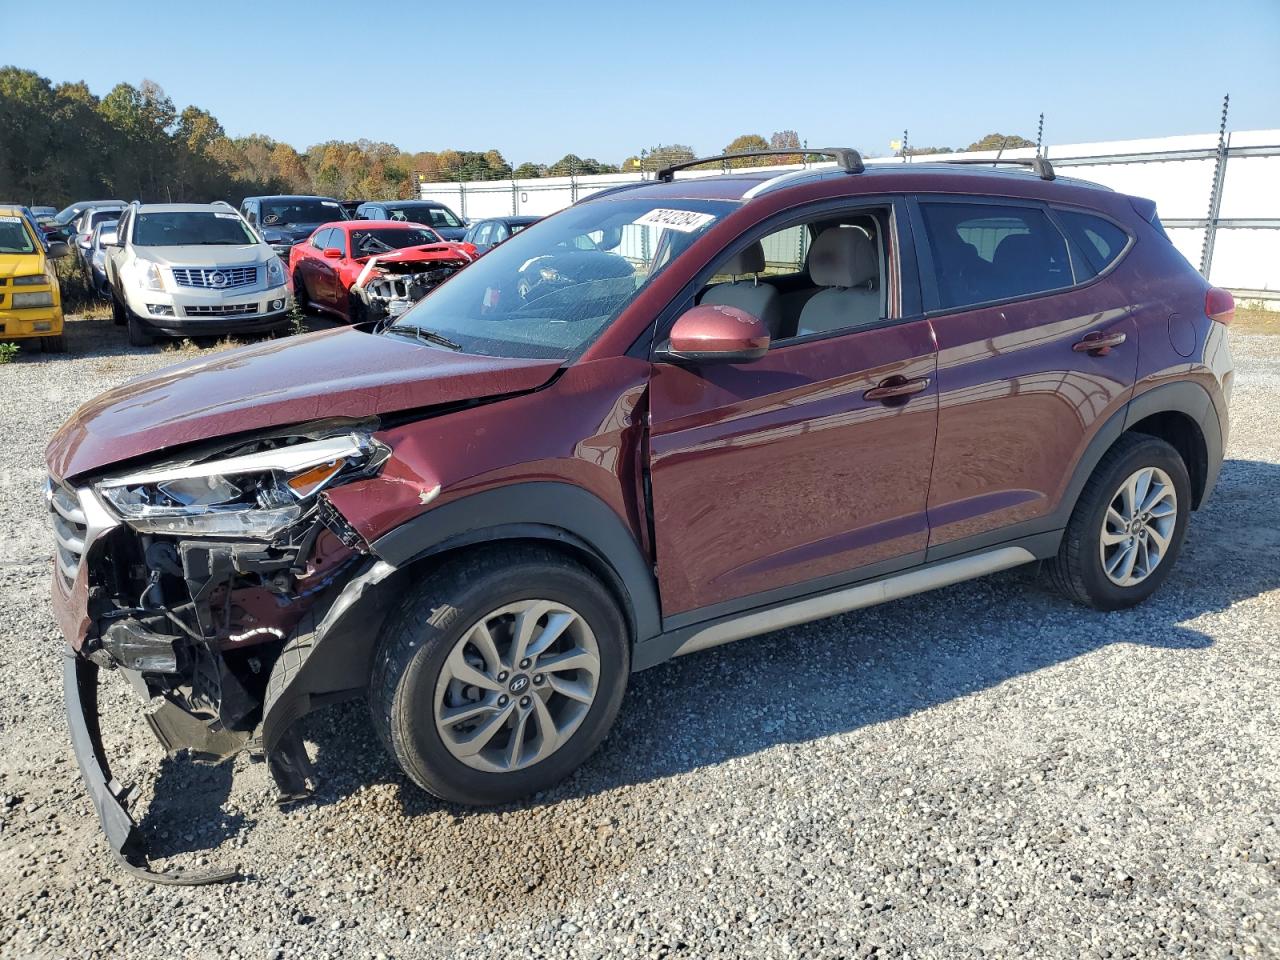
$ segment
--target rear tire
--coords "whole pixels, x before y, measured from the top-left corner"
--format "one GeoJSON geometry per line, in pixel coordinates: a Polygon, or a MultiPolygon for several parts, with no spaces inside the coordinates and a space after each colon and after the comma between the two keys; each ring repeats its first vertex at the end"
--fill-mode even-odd
{"type": "Polygon", "coordinates": [[[140,319],[132,315],[127,316],[128,341],[131,346],[144,347],[153,345],[156,337],[145,327],[140,319]]]}
{"type": "Polygon", "coordinates": [[[630,647],[625,622],[610,592],[589,572],[554,551],[531,546],[479,550],[447,563],[413,589],[389,617],[377,647],[368,693],[374,725],[390,753],[413,781],[436,798],[468,805],[508,803],[552,786],[578,767],[600,744],[617,716],[630,669],[630,647]],[[520,623],[527,624],[528,645],[519,645],[520,623]],[[451,725],[448,717],[460,711],[467,716],[451,725]],[[540,650],[540,641],[553,634],[555,638],[540,650]],[[572,656],[581,669],[566,666],[572,656]],[[522,649],[534,655],[521,660],[522,649]]]}
{"type": "Polygon", "coordinates": [[[1070,599],[1105,612],[1134,606],[1149,597],[1167,579],[1183,544],[1192,501],[1189,473],[1177,450],[1161,439],[1141,433],[1126,433],[1106,452],[1081,493],[1066,530],[1056,558],[1049,564],[1050,574],[1059,590],[1070,599]]]}

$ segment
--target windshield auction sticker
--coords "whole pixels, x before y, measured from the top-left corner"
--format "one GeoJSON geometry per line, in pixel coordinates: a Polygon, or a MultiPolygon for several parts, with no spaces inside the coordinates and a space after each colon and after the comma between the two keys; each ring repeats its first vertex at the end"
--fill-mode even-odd
{"type": "Polygon", "coordinates": [[[714,220],[716,215],[691,211],[659,208],[653,210],[634,221],[637,225],[647,226],[687,233],[695,232],[714,220]]]}
{"type": "Polygon", "coordinates": [[[17,216],[12,216],[7,215],[3,216],[0,216],[0,222],[18,223],[22,223],[22,218],[17,216]]]}

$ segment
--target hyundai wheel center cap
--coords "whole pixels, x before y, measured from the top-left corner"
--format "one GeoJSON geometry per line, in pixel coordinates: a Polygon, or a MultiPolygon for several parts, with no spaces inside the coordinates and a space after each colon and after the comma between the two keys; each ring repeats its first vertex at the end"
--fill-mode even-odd
{"type": "Polygon", "coordinates": [[[530,678],[524,674],[519,674],[510,681],[509,688],[510,693],[517,695],[521,694],[529,688],[530,682],[530,678]]]}

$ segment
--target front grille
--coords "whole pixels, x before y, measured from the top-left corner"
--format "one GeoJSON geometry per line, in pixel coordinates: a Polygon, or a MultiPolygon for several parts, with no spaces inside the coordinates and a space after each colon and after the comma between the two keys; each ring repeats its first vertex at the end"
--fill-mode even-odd
{"type": "Polygon", "coordinates": [[[227,317],[250,316],[259,313],[259,306],[256,302],[247,304],[223,305],[210,305],[188,306],[183,309],[186,316],[212,316],[227,317]]]}
{"type": "Polygon", "coordinates": [[[88,529],[85,514],[75,492],[52,481],[47,491],[55,542],[55,558],[58,574],[69,589],[74,583],[85,548],[85,543],[88,529]]]}
{"type": "Polygon", "coordinates": [[[257,282],[258,274],[258,266],[218,268],[174,267],[172,271],[175,282],[181,286],[209,289],[229,289],[253,284],[257,282]]]}

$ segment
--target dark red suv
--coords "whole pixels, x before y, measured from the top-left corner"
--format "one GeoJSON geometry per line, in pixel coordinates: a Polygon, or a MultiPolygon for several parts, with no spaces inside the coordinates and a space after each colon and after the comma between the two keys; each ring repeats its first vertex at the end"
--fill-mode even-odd
{"type": "Polygon", "coordinates": [[[219,760],[244,749],[265,752],[284,799],[305,795],[311,770],[294,721],[326,703],[366,696],[383,741],[415,783],[450,802],[494,804],[547,788],[583,762],[611,728],[630,674],[681,654],[1043,559],[1069,598],[1107,611],[1140,602],[1168,576],[1190,517],[1215,485],[1228,428],[1230,294],[1210,287],[1168,242],[1151,202],[1059,177],[1041,159],[1016,169],[920,163],[865,166],[854,150],[835,150],[833,164],[778,174],[675,175],[598,194],[527,229],[455,275],[399,319],[244,347],[135,380],[84,406],[48,447],[49,499],[58,547],[53,602],[68,643],[65,696],[80,766],[115,851],[144,868],[142,843],[102,754],[95,704],[99,667],[118,669],[152,705],[147,720],[165,747],[219,760]]]}

